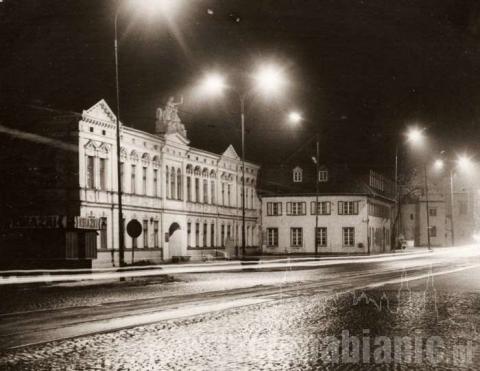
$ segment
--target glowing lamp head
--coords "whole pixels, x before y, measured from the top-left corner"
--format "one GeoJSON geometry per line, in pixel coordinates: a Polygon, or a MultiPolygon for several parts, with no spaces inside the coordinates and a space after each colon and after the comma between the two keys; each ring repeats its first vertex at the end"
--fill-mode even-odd
{"type": "Polygon", "coordinates": [[[265,93],[270,94],[277,94],[282,87],[286,84],[286,79],[282,70],[278,66],[272,65],[263,65],[257,72],[254,77],[258,88],[265,93]]]}
{"type": "Polygon", "coordinates": [[[423,131],[417,128],[411,128],[407,134],[408,140],[413,143],[417,143],[421,142],[423,138],[423,131]]]}
{"type": "Polygon", "coordinates": [[[300,123],[298,122],[302,121],[302,116],[299,112],[293,111],[289,113],[288,118],[290,122],[295,123],[300,123]]]}
{"type": "Polygon", "coordinates": [[[465,170],[470,170],[473,164],[472,163],[471,159],[465,155],[463,155],[458,158],[457,163],[460,169],[465,170]]]}
{"type": "Polygon", "coordinates": [[[180,2],[179,0],[136,0],[131,2],[133,7],[140,9],[143,12],[150,14],[159,12],[163,15],[168,16],[172,15],[177,9],[180,2]]]}
{"type": "Polygon", "coordinates": [[[217,73],[211,73],[206,76],[200,85],[200,88],[203,93],[210,95],[219,95],[225,90],[226,86],[223,76],[217,73]]]}

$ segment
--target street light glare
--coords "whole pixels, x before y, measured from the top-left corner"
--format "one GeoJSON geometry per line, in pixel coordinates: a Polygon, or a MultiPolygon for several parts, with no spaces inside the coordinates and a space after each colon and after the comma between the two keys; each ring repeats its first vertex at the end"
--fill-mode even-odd
{"type": "Polygon", "coordinates": [[[467,170],[471,168],[472,164],[472,162],[470,158],[465,155],[462,155],[461,157],[460,155],[457,161],[458,166],[463,170],[467,170]]]}
{"type": "Polygon", "coordinates": [[[444,165],[444,161],[440,159],[437,159],[434,164],[435,169],[439,170],[443,169],[444,165]]]}
{"type": "Polygon", "coordinates": [[[226,87],[225,81],[222,75],[221,75],[217,73],[211,73],[207,75],[206,76],[201,84],[201,91],[210,95],[216,95],[221,94],[226,87]]]}
{"type": "Polygon", "coordinates": [[[261,67],[255,75],[256,80],[258,88],[267,93],[277,93],[279,89],[286,83],[286,79],[282,70],[276,65],[270,64],[261,67]]]}
{"type": "Polygon", "coordinates": [[[179,5],[180,0],[136,0],[131,2],[131,7],[139,9],[143,12],[150,14],[159,12],[163,15],[168,16],[175,12],[179,5]]]}
{"type": "Polygon", "coordinates": [[[421,130],[417,128],[411,128],[407,134],[408,140],[414,143],[416,143],[420,142],[423,138],[423,134],[421,130]]]}
{"type": "Polygon", "coordinates": [[[298,123],[298,122],[302,121],[302,116],[299,112],[293,111],[289,113],[288,117],[290,122],[294,123],[298,123]]]}

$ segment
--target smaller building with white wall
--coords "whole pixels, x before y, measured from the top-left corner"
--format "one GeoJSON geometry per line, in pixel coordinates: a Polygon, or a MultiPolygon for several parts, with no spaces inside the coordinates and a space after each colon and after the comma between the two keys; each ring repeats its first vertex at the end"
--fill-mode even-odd
{"type": "Polygon", "coordinates": [[[367,254],[391,251],[391,227],[394,202],[391,196],[391,188],[388,180],[376,172],[370,171],[365,174],[353,171],[348,166],[324,165],[319,167],[318,175],[316,167],[309,164],[294,163],[262,169],[260,188],[259,192],[262,200],[262,224],[263,238],[262,249],[264,254],[367,254]],[[318,176],[318,192],[316,191],[317,185],[315,176],[318,176]]]}

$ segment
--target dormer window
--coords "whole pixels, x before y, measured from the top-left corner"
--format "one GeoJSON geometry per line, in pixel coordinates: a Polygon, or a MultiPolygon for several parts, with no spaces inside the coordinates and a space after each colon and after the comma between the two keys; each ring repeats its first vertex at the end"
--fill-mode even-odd
{"type": "Polygon", "coordinates": [[[297,167],[293,169],[293,182],[298,183],[302,182],[303,176],[303,170],[299,167],[297,167]]]}
{"type": "Polygon", "coordinates": [[[318,177],[318,181],[321,182],[327,182],[328,180],[328,170],[319,170],[318,177]]]}

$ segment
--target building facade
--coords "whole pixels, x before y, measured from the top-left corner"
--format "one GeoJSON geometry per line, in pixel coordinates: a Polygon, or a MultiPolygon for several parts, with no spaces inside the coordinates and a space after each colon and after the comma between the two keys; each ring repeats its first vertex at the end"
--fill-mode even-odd
{"type": "MultiPolygon", "coordinates": [[[[121,176],[124,226],[134,219],[142,224],[142,234],[137,238],[131,238],[125,233],[125,262],[140,261],[154,262],[168,261],[177,256],[191,256],[193,260],[211,254],[234,255],[241,243],[242,204],[242,162],[231,145],[221,155],[191,147],[175,107],[167,105],[166,109],[157,111],[156,133],[152,134],[121,125],[121,176]]],[[[41,131],[44,143],[35,143],[36,149],[45,147],[53,156],[49,162],[42,165],[42,171],[63,178],[46,187],[37,184],[35,194],[41,198],[31,198],[38,205],[32,208],[32,201],[16,211],[15,215],[49,215],[56,214],[100,220],[101,227],[97,232],[96,243],[97,247],[96,258],[91,258],[91,267],[118,265],[118,210],[116,138],[116,117],[105,101],[101,101],[79,114],[68,115],[68,120],[45,120],[41,131]]],[[[252,163],[245,163],[245,170],[246,246],[252,248],[259,245],[260,202],[256,193],[258,166],[252,163]]]]}
{"type": "Polygon", "coordinates": [[[457,174],[453,179],[453,208],[452,203],[451,186],[448,174],[428,174],[428,224],[427,220],[427,196],[424,181],[421,176],[413,176],[407,188],[403,189],[400,212],[400,232],[410,245],[419,246],[428,246],[428,240],[427,230],[429,224],[430,246],[447,246],[468,244],[474,242],[473,235],[477,233],[478,217],[475,212],[478,208],[478,191],[475,191],[473,176],[467,177],[457,174]],[[452,214],[454,235],[452,239],[452,214]]]}
{"type": "Polygon", "coordinates": [[[355,173],[345,166],[320,166],[317,175],[317,168],[307,163],[294,162],[269,169],[262,169],[261,184],[263,241],[262,247],[264,254],[366,254],[386,252],[391,250],[392,215],[394,203],[386,188],[388,181],[379,174],[372,172],[365,174],[355,173]],[[317,194],[315,175],[318,176],[318,192],[317,194]]]}

